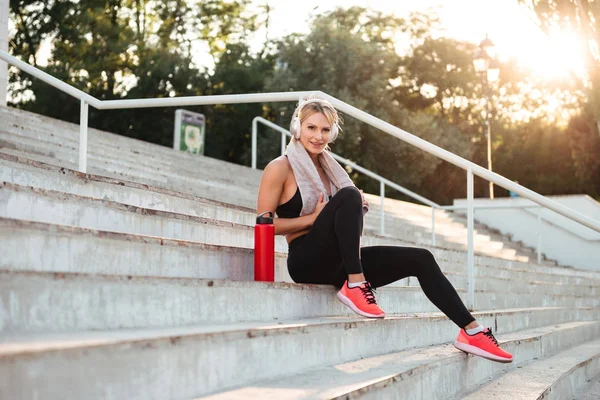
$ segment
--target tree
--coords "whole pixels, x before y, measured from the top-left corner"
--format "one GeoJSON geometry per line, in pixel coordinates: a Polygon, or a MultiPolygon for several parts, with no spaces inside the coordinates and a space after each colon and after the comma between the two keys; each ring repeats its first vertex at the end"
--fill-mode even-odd
{"type": "MultiPolygon", "coordinates": [[[[193,42],[204,41],[212,51],[213,58],[218,61],[231,41],[236,42],[257,28],[254,17],[245,11],[249,0],[229,1],[212,0],[194,3],[183,0],[164,2],[149,0],[104,0],[70,1],[10,0],[10,11],[17,30],[13,40],[12,53],[66,82],[100,99],[150,98],[207,94],[211,92],[208,70],[194,64],[191,50],[193,42]],[[37,55],[43,41],[51,41],[52,49],[47,66],[40,66],[37,55]]],[[[166,145],[171,145],[174,109],[168,108],[107,111],[90,110],[90,126],[166,145]]],[[[75,123],[79,118],[79,103],[71,98],[24,74],[19,72],[11,74],[11,95],[18,100],[12,105],[75,123]],[[29,91],[34,94],[28,98],[25,91],[29,91]]]]}
{"type": "MultiPolygon", "coordinates": [[[[305,90],[322,90],[356,107],[452,151],[465,155],[469,153],[469,144],[455,129],[442,118],[422,113],[413,113],[396,100],[392,81],[397,79],[402,60],[395,50],[393,34],[411,29],[406,20],[355,7],[346,10],[338,9],[315,18],[311,25],[314,29],[307,35],[290,35],[280,42],[275,76],[268,83],[268,90],[278,91],[305,90]]],[[[404,186],[417,191],[423,189],[423,182],[426,177],[434,173],[443,161],[346,115],[341,135],[334,147],[335,152],[404,186]]],[[[277,124],[288,126],[295,105],[274,105],[277,124]]],[[[354,172],[353,177],[360,186],[373,193],[379,193],[379,183],[354,172]]]]}
{"type": "MultiPolygon", "coordinates": [[[[247,165],[251,165],[251,132],[252,120],[258,116],[269,116],[269,111],[264,109],[263,105],[259,103],[254,104],[222,105],[204,109],[207,119],[207,124],[215,134],[207,135],[206,148],[206,155],[229,161],[247,165]]],[[[228,44],[215,68],[215,72],[209,79],[209,86],[207,94],[215,95],[245,93],[258,93],[264,91],[266,80],[272,75],[274,66],[274,56],[268,53],[263,56],[253,56],[246,44],[228,44]]],[[[257,155],[265,158],[271,153],[267,150],[274,148],[269,144],[274,142],[262,140],[259,142],[260,150],[257,155]]]]}

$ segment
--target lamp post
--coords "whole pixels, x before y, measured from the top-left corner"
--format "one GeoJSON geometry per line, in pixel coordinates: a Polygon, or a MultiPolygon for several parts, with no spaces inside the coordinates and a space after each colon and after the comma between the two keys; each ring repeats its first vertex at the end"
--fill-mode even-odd
{"type": "MultiPolygon", "coordinates": [[[[492,172],[491,143],[491,138],[490,115],[491,111],[490,106],[489,87],[491,82],[497,81],[499,77],[499,64],[496,58],[495,51],[495,45],[486,35],[485,39],[480,43],[479,48],[474,57],[473,62],[476,72],[481,75],[484,86],[484,90],[486,98],[486,115],[487,137],[487,152],[488,170],[492,172]]],[[[489,185],[489,193],[490,199],[494,199],[494,191],[493,184],[490,180],[489,185]]]]}

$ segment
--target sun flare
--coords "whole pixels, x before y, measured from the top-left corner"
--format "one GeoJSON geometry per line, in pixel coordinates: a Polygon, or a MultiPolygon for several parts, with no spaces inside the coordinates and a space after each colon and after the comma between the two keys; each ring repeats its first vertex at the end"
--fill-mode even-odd
{"type": "Polygon", "coordinates": [[[515,56],[534,72],[547,79],[558,79],[567,77],[572,74],[580,76],[584,73],[585,69],[582,47],[584,44],[575,34],[568,32],[560,32],[556,31],[550,33],[544,40],[540,40],[537,46],[532,46],[528,44],[515,48],[515,56]]]}

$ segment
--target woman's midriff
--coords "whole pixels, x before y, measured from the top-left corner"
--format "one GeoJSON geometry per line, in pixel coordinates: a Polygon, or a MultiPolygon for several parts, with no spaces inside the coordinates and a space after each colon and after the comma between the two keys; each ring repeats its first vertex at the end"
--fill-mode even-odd
{"type": "Polygon", "coordinates": [[[285,237],[288,244],[288,246],[290,242],[298,237],[305,235],[310,231],[310,229],[306,229],[301,231],[286,235],[285,237]]]}

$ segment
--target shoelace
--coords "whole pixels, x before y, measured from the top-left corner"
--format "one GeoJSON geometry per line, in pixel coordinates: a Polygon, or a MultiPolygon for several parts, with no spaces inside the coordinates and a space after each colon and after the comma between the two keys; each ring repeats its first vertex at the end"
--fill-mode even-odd
{"type": "Polygon", "coordinates": [[[487,332],[483,332],[485,336],[489,337],[495,344],[496,346],[500,346],[499,345],[496,339],[492,333],[491,327],[490,329],[489,327],[487,332]]]}
{"type": "Polygon", "coordinates": [[[368,304],[377,304],[374,294],[376,290],[372,288],[369,282],[366,282],[365,284],[359,287],[368,304]]]}

